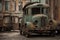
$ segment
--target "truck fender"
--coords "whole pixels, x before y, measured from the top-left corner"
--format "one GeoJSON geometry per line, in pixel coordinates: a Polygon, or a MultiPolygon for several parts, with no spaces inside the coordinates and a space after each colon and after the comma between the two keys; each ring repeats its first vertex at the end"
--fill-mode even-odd
{"type": "Polygon", "coordinates": [[[32,22],[26,22],[26,27],[31,30],[32,28],[32,30],[35,28],[35,24],[34,26],[32,22]]]}

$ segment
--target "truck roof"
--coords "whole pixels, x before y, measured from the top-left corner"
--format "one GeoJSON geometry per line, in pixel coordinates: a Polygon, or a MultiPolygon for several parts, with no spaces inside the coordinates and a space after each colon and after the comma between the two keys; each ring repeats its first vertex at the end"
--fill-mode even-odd
{"type": "Polygon", "coordinates": [[[40,17],[38,16],[43,17],[49,17],[46,15],[42,14],[38,14],[33,17],[40,17]]]}
{"type": "Polygon", "coordinates": [[[35,3],[29,3],[24,6],[23,9],[24,10],[27,8],[31,8],[37,6],[48,7],[50,6],[47,4],[39,3],[33,2],[35,3]]]}

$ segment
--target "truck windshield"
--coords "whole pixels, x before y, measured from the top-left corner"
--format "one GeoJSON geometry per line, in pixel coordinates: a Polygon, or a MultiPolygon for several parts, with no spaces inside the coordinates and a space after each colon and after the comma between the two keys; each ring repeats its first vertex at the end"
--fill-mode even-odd
{"type": "Polygon", "coordinates": [[[39,14],[46,14],[47,13],[46,10],[47,12],[46,8],[42,7],[36,7],[32,8],[32,15],[39,14]]]}

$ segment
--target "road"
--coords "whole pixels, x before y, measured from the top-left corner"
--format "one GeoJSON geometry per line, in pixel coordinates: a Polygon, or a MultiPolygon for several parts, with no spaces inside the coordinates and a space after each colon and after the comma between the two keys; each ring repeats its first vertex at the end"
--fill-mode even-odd
{"type": "Polygon", "coordinates": [[[19,32],[6,32],[4,33],[0,33],[0,40],[60,40],[60,35],[54,36],[56,37],[52,37],[50,36],[51,37],[47,36],[35,36],[37,35],[30,37],[32,38],[27,38],[23,36],[20,35],[19,32]]]}

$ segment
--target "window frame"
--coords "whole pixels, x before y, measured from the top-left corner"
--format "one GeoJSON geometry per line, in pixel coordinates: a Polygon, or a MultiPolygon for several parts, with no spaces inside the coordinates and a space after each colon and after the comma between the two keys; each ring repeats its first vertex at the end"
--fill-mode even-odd
{"type": "Polygon", "coordinates": [[[10,20],[11,22],[10,18],[12,17],[8,16],[4,16],[4,23],[11,23],[10,20]],[[7,20],[8,18],[8,22],[7,20]]]}
{"type": "Polygon", "coordinates": [[[0,0],[0,11],[2,11],[2,0],[0,0]]]}
{"type": "Polygon", "coordinates": [[[10,5],[10,1],[5,1],[5,11],[9,11],[10,5]]]}

